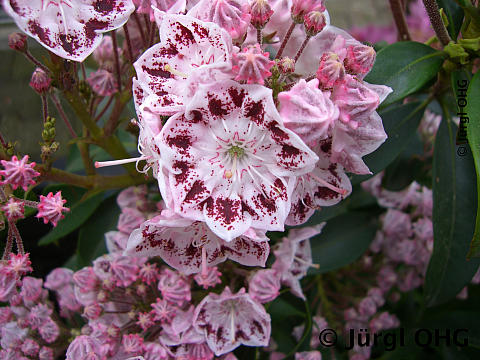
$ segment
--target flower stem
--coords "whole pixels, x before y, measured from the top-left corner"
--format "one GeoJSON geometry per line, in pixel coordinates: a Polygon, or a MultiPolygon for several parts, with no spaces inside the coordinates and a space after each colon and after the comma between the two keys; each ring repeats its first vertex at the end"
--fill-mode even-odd
{"type": "Polygon", "coordinates": [[[292,21],[292,23],[287,31],[275,58],[275,59],[279,59],[282,55],[286,45],[288,41],[291,36],[294,29],[296,25],[296,23],[292,21]]]}
{"type": "Polygon", "coordinates": [[[39,97],[41,97],[42,105],[43,122],[44,124],[47,122],[48,114],[48,103],[47,99],[46,94],[43,94],[39,97]]]}
{"type": "Polygon", "coordinates": [[[13,246],[13,233],[10,227],[8,229],[7,241],[4,250],[3,257],[2,255],[2,260],[8,260],[8,258],[12,250],[13,246]]]}
{"type": "Polygon", "coordinates": [[[30,61],[35,65],[43,70],[47,73],[50,73],[50,69],[49,69],[32,55],[27,49],[24,53],[26,58],[30,61]]]}
{"type": "Polygon", "coordinates": [[[114,55],[116,73],[118,86],[118,91],[121,92],[121,78],[120,61],[118,51],[117,39],[116,34],[116,30],[113,30],[111,34],[112,38],[114,55]]]}
{"type": "Polygon", "coordinates": [[[260,45],[262,45],[262,32],[260,28],[257,28],[257,43],[260,45]]]}
{"type": "Polygon", "coordinates": [[[141,40],[142,38],[143,47],[146,47],[146,40],[145,35],[142,24],[141,25],[140,19],[138,16],[137,12],[134,12],[133,15],[134,21],[135,21],[140,34],[141,40]]]}
{"type": "Polygon", "coordinates": [[[125,24],[123,27],[125,34],[125,38],[127,45],[127,50],[129,55],[129,59],[131,63],[132,67],[133,66],[134,60],[132,48],[131,41],[129,33],[128,26],[125,24]]]}
{"type": "Polygon", "coordinates": [[[397,29],[399,41],[407,41],[411,40],[411,38],[406,20],[405,15],[404,7],[401,0],[389,0],[390,6],[397,29]]]}
{"type": "Polygon", "coordinates": [[[294,59],[295,63],[297,62],[300,56],[303,52],[311,37],[310,35],[307,35],[306,39],[305,39],[297,53],[294,59]]]}
{"type": "Polygon", "coordinates": [[[433,28],[436,34],[439,41],[445,46],[451,41],[452,41],[444,24],[440,15],[439,9],[437,4],[435,0],[423,0],[423,2],[433,28]]]}
{"type": "Polygon", "coordinates": [[[8,222],[9,230],[12,229],[13,236],[15,237],[17,248],[18,253],[22,255],[26,254],[25,253],[22,239],[19,231],[14,222],[9,220],[8,222]]]}
{"type": "Polygon", "coordinates": [[[77,138],[78,136],[74,130],[67,116],[66,115],[60,102],[56,95],[52,92],[51,97],[51,98],[60,116],[65,123],[70,133],[73,138],[77,138]]]}

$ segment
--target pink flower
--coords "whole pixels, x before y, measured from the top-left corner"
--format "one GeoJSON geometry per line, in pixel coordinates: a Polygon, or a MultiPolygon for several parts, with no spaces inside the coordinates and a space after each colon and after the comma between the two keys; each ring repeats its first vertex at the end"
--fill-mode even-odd
{"type": "Polygon", "coordinates": [[[248,0],[200,0],[187,14],[203,21],[212,22],[218,25],[229,33],[232,39],[240,41],[245,34],[250,24],[250,14],[248,0]]]}
{"type": "Polygon", "coordinates": [[[15,295],[16,291],[17,282],[19,278],[18,274],[10,268],[0,265],[0,301],[4,302],[9,301],[12,296],[15,295]]]}
{"type": "Polygon", "coordinates": [[[216,266],[212,266],[214,267],[209,267],[207,268],[207,272],[206,274],[200,273],[196,274],[194,277],[195,282],[200,286],[201,286],[205,289],[207,289],[211,287],[215,287],[216,285],[221,283],[221,279],[220,278],[222,274],[221,273],[216,266]]]}
{"type": "Polygon", "coordinates": [[[257,301],[261,303],[266,303],[272,301],[279,295],[280,285],[280,278],[275,270],[271,269],[266,269],[257,271],[254,276],[250,279],[249,284],[249,288],[248,292],[252,299],[257,301]]]}
{"type": "Polygon", "coordinates": [[[274,11],[272,9],[267,0],[253,0],[250,6],[251,23],[258,29],[262,29],[267,23],[270,19],[274,11]]]}
{"type": "Polygon", "coordinates": [[[293,131],[302,138],[303,141],[310,146],[318,145],[318,141],[328,138],[335,121],[337,121],[339,114],[339,108],[331,101],[331,92],[327,91],[323,91],[319,89],[319,82],[317,78],[307,82],[301,79],[290,91],[279,93],[278,97],[280,104],[280,114],[284,121],[285,127],[293,131]]]}
{"type": "Polygon", "coordinates": [[[72,284],[73,278],[73,271],[69,269],[65,268],[56,268],[49,273],[44,284],[45,288],[56,291],[60,290],[66,286],[72,284]]]}
{"type": "Polygon", "coordinates": [[[269,59],[269,52],[263,52],[258,43],[244,48],[241,52],[233,54],[233,63],[232,70],[235,75],[235,80],[240,81],[245,81],[249,84],[253,83],[264,84],[264,79],[271,76],[270,68],[276,63],[269,59]]]}
{"type": "Polygon", "coordinates": [[[361,44],[348,46],[346,58],[344,59],[345,69],[350,73],[358,76],[362,79],[371,69],[375,61],[376,55],[375,51],[372,47],[361,44]]]}
{"type": "Polygon", "coordinates": [[[301,288],[300,281],[307,273],[308,268],[313,267],[310,243],[310,239],[320,233],[325,223],[314,226],[295,229],[291,229],[288,237],[284,237],[278,248],[274,251],[276,259],[272,267],[277,272],[282,284],[290,287],[293,294],[305,300],[305,297],[301,288]]]}
{"type": "Polygon", "coordinates": [[[29,259],[29,253],[21,254],[15,254],[11,253],[10,255],[10,259],[8,261],[8,267],[19,275],[24,275],[32,271],[31,262],[29,259]]]}
{"type": "Polygon", "coordinates": [[[123,335],[122,341],[122,345],[125,352],[130,353],[132,354],[137,353],[137,354],[143,352],[143,343],[144,339],[138,334],[129,334],[127,335],[123,335]]]}
{"type": "Polygon", "coordinates": [[[42,195],[40,197],[40,202],[38,206],[38,214],[35,216],[38,218],[43,218],[44,223],[46,224],[50,221],[53,225],[55,227],[60,220],[64,218],[63,212],[67,212],[71,210],[63,206],[67,201],[61,197],[61,190],[54,195],[51,191],[46,197],[42,195]]]}
{"type": "Polygon", "coordinates": [[[28,315],[28,319],[30,324],[33,329],[36,329],[40,327],[45,323],[50,320],[50,316],[52,313],[52,309],[48,306],[46,304],[40,303],[31,308],[29,313],[28,315]]]}
{"type": "Polygon", "coordinates": [[[41,174],[33,169],[35,168],[36,162],[27,163],[30,156],[26,155],[20,160],[14,155],[9,161],[1,160],[1,163],[5,170],[0,170],[0,175],[4,177],[4,181],[0,181],[0,185],[10,185],[13,189],[17,189],[17,187],[22,187],[26,192],[29,185],[35,185],[33,178],[37,177],[41,174]]]}
{"type": "Polygon", "coordinates": [[[269,253],[269,248],[266,237],[262,234],[251,231],[250,238],[247,234],[234,239],[230,242],[226,242],[213,233],[204,222],[190,220],[164,210],[161,215],[145,222],[140,229],[134,231],[130,236],[125,253],[137,256],[160,256],[165,262],[179,271],[187,275],[200,272],[206,275],[207,267],[211,267],[225,261],[229,258],[247,266],[264,266],[269,253]]]}
{"type": "Polygon", "coordinates": [[[13,198],[10,198],[9,201],[2,206],[0,208],[2,210],[9,221],[15,221],[24,217],[24,203],[13,198]]]}
{"type": "Polygon", "coordinates": [[[314,36],[316,35],[324,29],[327,24],[325,15],[322,12],[318,11],[311,11],[304,16],[304,23],[305,29],[307,36],[314,36]]]}
{"type": "Polygon", "coordinates": [[[38,300],[42,292],[42,288],[43,280],[27,276],[22,279],[22,288],[20,294],[24,301],[34,302],[38,300]]]}
{"type": "Polygon", "coordinates": [[[14,50],[22,52],[26,51],[28,46],[27,37],[23,34],[16,32],[9,34],[8,39],[8,44],[11,49],[14,50]]]}
{"type": "Polygon", "coordinates": [[[186,7],[186,0],[132,0],[137,8],[137,12],[140,13],[149,15],[151,21],[153,22],[155,19],[155,9],[168,13],[173,14],[180,14],[184,12],[186,7]]]}
{"type": "Polygon", "coordinates": [[[255,301],[242,289],[237,294],[232,294],[227,286],[224,291],[220,295],[212,293],[205,297],[195,309],[194,318],[194,326],[205,334],[206,340],[209,347],[217,356],[228,353],[240,345],[255,346],[267,346],[270,338],[271,326],[271,320],[269,315],[261,305],[255,301]]]}
{"type": "Polygon", "coordinates": [[[118,86],[117,81],[115,75],[111,72],[104,69],[100,69],[95,72],[92,72],[87,79],[88,84],[90,85],[95,93],[101,96],[110,96],[117,92],[118,92],[118,86]]]}
{"type": "Polygon", "coordinates": [[[190,284],[185,278],[181,276],[176,272],[169,269],[164,269],[160,276],[159,275],[158,287],[164,299],[165,299],[173,304],[176,304],[180,306],[185,302],[187,302],[191,300],[190,284]]]}
{"type": "Polygon", "coordinates": [[[286,221],[286,225],[299,225],[305,223],[314,213],[314,211],[322,207],[335,205],[349,195],[353,189],[349,179],[341,165],[330,161],[331,151],[331,144],[329,139],[314,148],[320,159],[317,163],[315,169],[307,174],[298,177],[295,189],[292,195],[292,204],[289,216],[286,221]]]}
{"type": "Polygon", "coordinates": [[[308,352],[295,353],[295,360],[321,360],[322,358],[322,356],[320,352],[318,351],[306,351],[308,352]]]}
{"type": "Polygon", "coordinates": [[[158,115],[170,115],[180,111],[197,90],[198,84],[204,82],[220,81],[230,77],[225,73],[231,70],[231,61],[232,43],[229,35],[215,24],[200,21],[190,16],[166,14],[160,26],[160,43],[147,50],[134,64],[139,84],[134,89],[134,94],[142,99],[141,111],[145,109],[158,115]]]}
{"type": "Polygon", "coordinates": [[[317,78],[324,89],[332,89],[335,85],[340,84],[344,81],[345,73],[345,69],[343,64],[340,60],[338,55],[332,52],[327,52],[322,55],[320,61],[319,66],[316,73],[317,78]]]}
{"type": "Polygon", "coordinates": [[[154,320],[159,321],[163,323],[169,323],[175,316],[178,309],[170,303],[163,299],[157,298],[156,303],[151,303],[152,309],[152,315],[154,320]]]}
{"type": "Polygon", "coordinates": [[[1,327],[0,332],[0,344],[1,348],[6,349],[10,348],[14,349],[16,348],[20,349],[23,342],[27,337],[28,329],[23,329],[18,326],[16,322],[10,322],[1,327]]]}
{"type": "Polygon", "coordinates": [[[53,349],[45,346],[44,346],[40,349],[39,354],[39,360],[54,360],[54,353],[53,349]]]}
{"type": "Polygon", "coordinates": [[[136,209],[132,208],[123,208],[118,221],[117,228],[124,233],[129,234],[134,230],[140,226],[145,220],[145,216],[141,212],[136,209]]]}
{"type": "Polygon", "coordinates": [[[40,348],[39,344],[35,341],[29,338],[27,338],[22,345],[21,349],[24,354],[28,356],[33,357],[37,356],[38,352],[39,352],[40,348]]]}
{"type": "Polygon", "coordinates": [[[47,321],[41,324],[42,325],[38,327],[38,330],[40,334],[42,339],[49,344],[53,343],[58,337],[60,333],[60,330],[58,326],[53,320],[49,319],[47,321]]]}
{"type": "Polygon", "coordinates": [[[66,360],[91,359],[106,360],[106,358],[100,342],[92,337],[83,335],[76,337],[70,344],[67,350],[66,356],[66,360]],[[88,357],[90,356],[97,356],[95,357],[88,357]]]}
{"type": "Polygon", "coordinates": [[[142,312],[138,313],[138,319],[136,323],[136,324],[141,327],[143,331],[146,331],[147,330],[155,324],[154,320],[153,322],[153,317],[150,313],[146,313],[148,312],[140,313],[142,312]]]}
{"type": "Polygon", "coordinates": [[[103,33],[119,28],[127,21],[129,16],[134,10],[134,6],[131,0],[97,0],[93,2],[87,2],[80,0],[33,0],[31,1],[2,1],[6,13],[13,18],[19,28],[30,36],[34,38],[42,45],[60,57],[71,60],[82,62],[101,42],[103,33]]]}
{"type": "Polygon", "coordinates": [[[149,343],[145,343],[144,348],[145,349],[144,358],[146,360],[165,360],[169,358],[168,354],[165,348],[165,347],[160,344],[153,342],[147,342],[149,343]]]}
{"type": "Polygon", "coordinates": [[[232,80],[210,86],[202,87],[188,105],[186,113],[173,115],[163,127],[158,140],[163,166],[158,177],[161,193],[167,204],[172,203],[175,212],[193,220],[205,221],[210,230],[224,240],[230,241],[246,232],[250,227],[264,230],[283,231],[295,178],[312,170],[318,158],[294,133],[284,127],[272,99],[271,90],[259,85],[240,85],[232,80]]]}

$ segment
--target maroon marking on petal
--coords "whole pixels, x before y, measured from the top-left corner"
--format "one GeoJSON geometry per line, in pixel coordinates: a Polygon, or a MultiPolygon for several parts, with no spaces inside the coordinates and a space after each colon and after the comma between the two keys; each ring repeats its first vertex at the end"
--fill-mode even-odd
{"type": "Polygon", "coordinates": [[[336,169],[336,165],[332,163],[333,164],[330,164],[328,169],[333,176],[338,179],[339,179],[338,173],[337,173],[336,169]]]}
{"type": "Polygon", "coordinates": [[[283,182],[278,178],[274,181],[274,184],[276,188],[275,194],[286,200],[287,199],[287,195],[286,188],[283,182]],[[280,190],[280,194],[279,192],[280,190]]]}
{"type": "MultiPolygon", "coordinates": [[[[230,225],[241,216],[241,212],[237,211],[241,209],[241,202],[237,200],[236,201],[228,198],[220,198],[220,197],[215,200],[215,204],[213,206],[213,200],[208,202],[208,200],[212,198],[207,199],[207,209],[209,216],[215,216],[215,220],[222,221],[224,225],[230,225]]],[[[232,230],[234,226],[228,226],[226,230],[232,230]]]]}
{"type": "Polygon", "coordinates": [[[319,198],[322,199],[332,199],[336,198],[339,194],[336,192],[326,187],[318,187],[318,188],[314,195],[319,198]]]}
{"type": "Polygon", "coordinates": [[[325,141],[327,142],[323,142],[320,147],[323,152],[325,153],[329,153],[331,149],[332,143],[331,141],[325,141]]]}
{"type": "Polygon", "coordinates": [[[30,32],[38,37],[40,41],[49,46],[51,46],[51,44],[49,36],[49,32],[50,32],[48,28],[42,28],[37,21],[29,21],[28,24],[30,32]]]}
{"type": "Polygon", "coordinates": [[[185,161],[178,161],[178,160],[174,162],[173,167],[174,169],[179,170],[182,172],[179,174],[175,174],[175,178],[177,182],[176,185],[183,183],[188,179],[188,174],[190,170],[192,167],[190,164],[185,161]]]}
{"type": "Polygon", "coordinates": [[[223,334],[223,327],[219,327],[217,330],[216,335],[217,342],[221,342],[223,340],[224,343],[225,339],[222,338],[223,334]]]}
{"type": "Polygon", "coordinates": [[[142,235],[145,241],[147,241],[151,248],[153,248],[158,247],[162,245],[162,241],[156,239],[155,233],[150,232],[149,233],[147,229],[145,229],[142,231],[142,235]]]}
{"type": "Polygon", "coordinates": [[[242,200],[242,212],[248,212],[253,218],[254,216],[256,217],[258,216],[254,210],[244,202],[242,200]]]}
{"type": "Polygon", "coordinates": [[[241,89],[240,93],[237,88],[232,87],[228,89],[228,92],[235,106],[240,107],[241,107],[245,96],[245,92],[244,89],[241,89]]]}
{"type": "Polygon", "coordinates": [[[281,156],[285,158],[286,157],[293,157],[297,156],[302,152],[297,148],[295,147],[290,145],[284,144],[283,146],[282,144],[282,149],[281,156]]]}
{"type": "Polygon", "coordinates": [[[180,34],[177,33],[175,36],[175,41],[183,44],[187,46],[196,42],[192,32],[187,28],[181,24],[177,22],[177,28],[180,32],[180,34]]]}
{"type": "Polygon", "coordinates": [[[178,51],[175,45],[169,40],[168,41],[168,47],[162,47],[159,51],[159,53],[161,56],[172,57],[178,54],[178,51]]]}
{"type": "Polygon", "coordinates": [[[289,136],[286,132],[279,128],[279,124],[275,121],[273,121],[268,124],[268,129],[270,130],[272,138],[277,142],[282,142],[288,139],[289,139],[289,136]]]}
{"type": "Polygon", "coordinates": [[[90,19],[85,25],[85,33],[87,38],[91,41],[98,35],[96,31],[97,30],[101,30],[106,28],[110,25],[108,24],[110,23],[101,21],[94,19],[90,19]]]}
{"type": "Polygon", "coordinates": [[[184,200],[186,202],[190,202],[190,203],[195,201],[203,194],[207,191],[206,187],[204,186],[204,182],[200,180],[197,180],[192,186],[190,190],[187,194],[184,200]]]}
{"type": "Polygon", "coordinates": [[[195,22],[194,22],[191,24],[196,34],[201,38],[203,38],[203,39],[208,37],[208,30],[204,27],[195,22]]]}
{"type": "Polygon", "coordinates": [[[235,333],[235,338],[237,339],[241,339],[248,342],[249,338],[242,330],[238,329],[235,333]]]}
{"type": "Polygon", "coordinates": [[[191,121],[190,119],[191,122],[196,123],[203,122],[203,117],[202,113],[198,110],[193,110],[191,113],[193,117],[191,121]]]}
{"type": "Polygon", "coordinates": [[[172,147],[174,146],[179,149],[181,153],[185,153],[192,144],[191,139],[191,137],[186,135],[177,135],[173,137],[169,136],[168,136],[166,140],[169,146],[172,147]]]}
{"type": "MultiPolygon", "coordinates": [[[[257,330],[257,331],[263,335],[264,335],[264,331],[263,328],[259,322],[255,320],[254,319],[252,323],[257,330]]],[[[253,334],[253,329],[251,329],[252,331],[253,334]]]]}
{"type": "Polygon", "coordinates": [[[221,100],[214,98],[210,98],[208,106],[211,114],[217,116],[223,116],[228,114],[228,109],[221,107],[224,105],[221,100]]]}
{"type": "Polygon", "coordinates": [[[20,8],[15,0],[10,0],[10,5],[13,11],[16,13],[20,16],[25,16],[25,13],[23,12],[21,12],[20,8]]]}
{"type": "Polygon", "coordinates": [[[263,194],[264,193],[260,193],[257,197],[257,199],[256,203],[265,209],[271,214],[275,213],[277,209],[276,210],[275,202],[274,200],[266,198],[263,194]]]}
{"type": "Polygon", "coordinates": [[[61,40],[61,45],[64,50],[70,54],[73,54],[74,50],[74,44],[72,40],[70,39],[69,39],[68,35],[63,34],[59,34],[60,42],[61,40]]]}
{"type": "Polygon", "coordinates": [[[245,116],[252,118],[257,124],[259,124],[263,123],[264,119],[265,112],[264,111],[264,106],[261,100],[257,102],[252,101],[246,104],[245,108],[246,112],[245,116]]]}
{"type": "Polygon", "coordinates": [[[107,13],[112,11],[113,10],[115,1],[113,0],[97,0],[93,5],[95,11],[102,13],[107,13]]]}
{"type": "Polygon", "coordinates": [[[162,68],[155,69],[149,68],[144,65],[142,66],[142,70],[152,76],[160,77],[165,78],[169,78],[171,77],[171,73],[167,71],[162,68]]]}
{"type": "Polygon", "coordinates": [[[293,205],[292,206],[292,211],[294,215],[298,220],[299,221],[303,223],[306,217],[306,215],[309,210],[302,201],[301,199],[299,200],[298,200],[297,204],[293,205]]]}

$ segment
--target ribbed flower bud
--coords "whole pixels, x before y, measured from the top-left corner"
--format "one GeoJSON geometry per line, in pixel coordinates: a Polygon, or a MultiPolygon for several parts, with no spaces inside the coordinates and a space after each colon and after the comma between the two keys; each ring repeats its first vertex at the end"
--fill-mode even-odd
{"type": "Polygon", "coordinates": [[[312,11],[305,15],[304,20],[305,29],[308,36],[314,36],[318,34],[319,32],[323,30],[326,25],[326,19],[323,13],[319,11],[312,11]]]}
{"type": "Polygon", "coordinates": [[[273,11],[267,0],[255,0],[251,3],[250,8],[251,22],[254,27],[258,29],[262,29],[266,25],[270,19],[273,13],[273,11]]]}
{"type": "Polygon", "coordinates": [[[279,60],[277,64],[278,68],[282,73],[286,74],[293,73],[295,70],[295,61],[292,59],[288,57],[283,57],[283,58],[279,60]]]}
{"type": "Polygon", "coordinates": [[[364,75],[368,73],[371,69],[375,61],[376,55],[375,51],[372,47],[360,44],[353,46],[349,46],[347,49],[347,55],[344,61],[344,65],[347,72],[356,75],[364,75]]]}
{"type": "Polygon", "coordinates": [[[337,82],[341,82],[345,76],[345,70],[343,64],[340,60],[337,54],[331,52],[327,52],[322,55],[320,62],[319,67],[316,74],[320,82],[320,87],[327,89],[332,88],[337,82]]]}
{"type": "Polygon", "coordinates": [[[51,84],[51,80],[47,73],[42,69],[41,68],[37,68],[33,73],[29,84],[31,88],[35,90],[38,94],[43,94],[49,91],[50,89],[51,84]]]}
{"type": "Polygon", "coordinates": [[[27,36],[21,33],[15,32],[16,33],[11,33],[8,37],[8,44],[10,48],[17,51],[24,52],[27,50],[27,36]]]}

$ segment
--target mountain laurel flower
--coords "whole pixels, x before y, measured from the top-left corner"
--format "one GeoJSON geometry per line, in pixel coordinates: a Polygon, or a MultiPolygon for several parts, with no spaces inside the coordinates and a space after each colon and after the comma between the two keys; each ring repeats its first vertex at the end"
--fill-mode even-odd
{"type": "Polygon", "coordinates": [[[213,233],[228,242],[245,233],[251,228],[270,231],[282,231],[290,206],[291,195],[296,177],[313,170],[318,157],[296,134],[285,128],[273,102],[271,90],[259,85],[241,85],[232,81],[226,81],[220,84],[202,87],[189,104],[185,114],[181,113],[172,116],[163,127],[158,139],[163,165],[158,177],[161,193],[167,203],[171,202],[176,213],[193,220],[204,221],[213,233]]]}
{"type": "Polygon", "coordinates": [[[321,87],[325,89],[331,89],[337,84],[342,82],[345,76],[345,68],[338,55],[332,52],[327,52],[322,55],[320,61],[319,66],[316,73],[317,78],[320,82],[321,87]]]}
{"type": "Polygon", "coordinates": [[[278,69],[284,74],[289,74],[294,72],[295,70],[295,60],[292,59],[288,57],[284,57],[277,61],[277,63],[278,69]]]}
{"type": "Polygon", "coordinates": [[[5,170],[0,170],[0,176],[4,177],[4,181],[0,181],[0,185],[10,185],[14,190],[20,187],[27,191],[29,185],[35,185],[34,177],[39,177],[40,173],[34,170],[36,164],[35,162],[27,163],[30,156],[26,155],[20,160],[14,155],[9,161],[5,160],[1,160],[1,163],[5,170]]]}
{"type": "Polygon", "coordinates": [[[188,11],[187,15],[192,16],[206,22],[212,22],[217,24],[228,32],[232,39],[241,41],[247,31],[251,18],[249,5],[247,0],[200,0],[195,6],[188,11]]]}
{"type": "Polygon", "coordinates": [[[256,272],[249,282],[248,292],[251,298],[261,303],[266,303],[274,300],[280,294],[279,291],[281,286],[280,282],[280,278],[275,270],[271,269],[267,269],[263,270],[260,270],[256,272]]]}
{"type": "Polygon", "coordinates": [[[269,59],[269,52],[263,52],[259,44],[256,44],[245,47],[241,52],[233,54],[233,63],[232,70],[235,75],[235,80],[240,81],[245,81],[249,84],[255,83],[263,85],[265,79],[272,75],[270,71],[269,71],[275,62],[269,59]]]}
{"type": "Polygon", "coordinates": [[[91,73],[87,79],[88,84],[90,85],[95,93],[101,96],[110,96],[118,92],[118,87],[117,80],[115,76],[111,71],[104,69],[100,69],[91,73]]]}
{"type": "Polygon", "coordinates": [[[322,356],[320,352],[318,351],[307,351],[305,352],[295,353],[295,360],[322,360],[322,356]]]}
{"type": "Polygon", "coordinates": [[[2,0],[4,10],[15,22],[20,29],[35,39],[43,46],[55,54],[65,59],[81,62],[95,50],[102,40],[102,34],[123,26],[135,8],[131,0],[98,0],[94,1],[74,0],[44,0],[16,1],[2,0]]]}
{"type": "Polygon", "coordinates": [[[205,289],[207,289],[211,287],[215,287],[216,285],[221,283],[221,278],[222,272],[218,271],[218,267],[214,266],[212,267],[208,267],[206,271],[206,274],[202,273],[199,273],[194,276],[194,279],[197,284],[205,289]]]}
{"type": "Polygon", "coordinates": [[[43,94],[49,91],[51,86],[51,79],[49,75],[42,69],[40,68],[36,68],[32,75],[31,79],[29,83],[30,87],[35,90],[38,94],[43,94]]]}
{"type": "Polygon", "coordinates": [[[24,203],[21,201],[17,200],[13,198],[10,198],[4,205],[0,207],[1,211],[2,210],[9,221],[15,221],[24,217],[24,203]]]}
{"type": "Polygon", "coordinates": [[[63,212],[67,212],[71,210],[63,206],[67,201],[61,197],[61,190],[54,195],[51,191],[47,196],[40,195],[40,202],[38,206],[38,214],[35,216],[38,218],[42,218],[45,224],[50,222],[53,224],[54,228],[60,220],[64,218],[63,212]]]}
{"type": "Polygon", "coordinates": [[[261,304],[252,299],[243,288],[234,295],[230,290],[228,286],[220,295],[211,293],[204,298],[195,309],[194,317],[193,321],[195,328],[205,334],[207,344],[217,357],[233,350],[242,344],[249,346],[267,346],[270,340],[271,326],[271,320],[269,315],[261,304]]]}
{"type": "Polygon", "coordinates": [[[347,72],[351,74],[356,75],[362,78],[372,69],[376,57],[376,53],[373,47],[360,44],[348,46],[347,50],[347,54],[344,60],[344,65],[347,72]]]}
{"type": "Polygon", "coordinates": [[[325,16],[322,12],[318,11],[312,11],[308,13],[307,13],[304,18],[304,23],[306,34],[309,36],[314,36],[316,35],[324,29],[326,25],[327,25],[325,16]]]}

